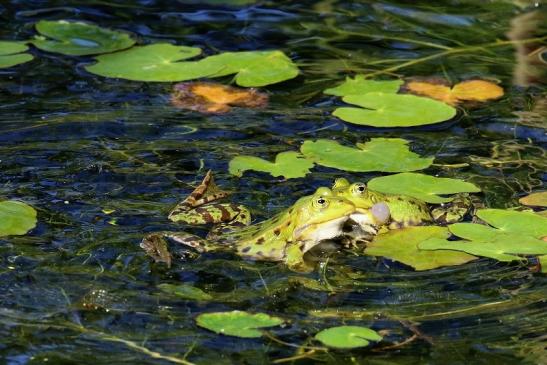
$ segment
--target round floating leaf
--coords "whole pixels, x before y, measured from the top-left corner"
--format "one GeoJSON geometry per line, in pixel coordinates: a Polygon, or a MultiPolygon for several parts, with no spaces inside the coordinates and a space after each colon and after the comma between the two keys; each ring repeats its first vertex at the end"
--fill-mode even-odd
{"type": "Polygon", "coordinates": [[[35,227],[37,221],[35,209],[25,203],[17,201],[4,201],[0,203],[0,236],[17,235],[22,235],[27,233],[31,229],[35,227]]]}
{"type": "Polygon", "coordinates": [[[356,124],[378,127],[407,127],[431,124],[437,123],[451,119],[456,115],[456,109],[444,103],[428,98],[411,95],[406,95],[375,92],[362,95],[348,95],[343,98],[344,102],[360,106],[363,108],[345,107],[337,108],[332,114],[345,121],[356,124]]]}
{"type": "Polygon", "coordinates": [[[356,171],[360,172],[375,171],[389,172],[412,171],[426,168],[432,164],[434,158],[422,158],[418,154],[411,152],[408,147],[408,141],[397,138],[373,138],[369,142],[357,144],[358,149],[341,145],[335,141],[323,139],[315,141],[305,141],[301,148],[301,152],[309,159],[320,165],[331,167],[346,171],[356,171]]]}
{"type": "Polygon", "coordinates": [[[482,102],[488,100],[500,98],[504,93],[503,88],[491,82],[482,80],[468,80],[457,84],[452,88],[442,84],[427,82],[412,81],[406,84],[406,88],[413,93],[430,97],[444,102],[453,105],[457,104],[463,101],[478,101],[482,102]]]}
{"type": "Polygon", "coordinates": [[[196,61],[188,62],[178,62],[195,56],[201,54],[201,49],[197,48],[182,46],[177,46],[170,44],[161,43],[138,47],[134,47],[128,50],[111,54],[101,55],[95,58],[98,62],[90,66],[86,66],[86,70],[90,72],[101,76],[126,79],[138,81],[159,82],[180,81],[194,79],[207,76],[219,71],[219,67],[215,65],[208,67],[196,61]]]}
{"type": "Polygon", "coordinates": [[[336,87],[324,90],[325,94],[341,96],[354,95],[360,95],[372,92],[379,92],[395,94],[403,83],[403,80],[394,80],[384,81],[368,80],[362,75],[356,75],[354,79],[347,77],[344,83],[341,84],[336,87]]]}
{"type": "Polygon", "coordinates": [[[285,321],[280,318],[261,313],[254,314],[242,311],[206,313],[197,316],[196,321],[199,326],[220,334],[246,338],[254,338],[261,337],[262,333],[259,329],[262,328],[276,326],[281,324],[285,321]]]}
{"type": "Polygon", "coordinates": [[[167,293],[173,294],[179,297],[192,300],[205,301],[212,300],[213,298],[212,296],[198,288],[185,284],[174,285],[172,284],[161,284],[157,286],[161,290],[167,293]]]}
{"type": "Polygon", "coordinates": [[[547,218],[539,215],[533,212],[523,212],[499,209],[483,209],[478,211],[477,212],[477,216],[486,222],[502,231],[521,234],[539,238],[547,236],[547,218]]]}
{"type": "Polygon", "coordinates": [[[530,206],[547,207],[547,191],[542,191],[544,192],[539,192],[533,193],[519,199],[519,202],[524,205],[530,206]]]}
{"type": "Polygon", "coordinates": [[[131,47],[135,42],[128,33],[102,28],[92,24],[76,21],[71,21],[61,20],[55,21],[41,20],[36,25],[36,30],[46,37],[38,37],[31,42],[41,50],[69,55],[78,56],[105,53],[113,52],[131,47]]]}
{"type": "Polygon", "coordinates": [[[277,156],[274,163],[254,156],[237,156],[230,161],[229,166],[229,172],[236,176],[242,176],[243,172],[248,170],[252,170],[270,173],[274,177],[282,176],[287,179],[294,178],[303,177],[310,172],[310,169],[314,166],[313,162],[306,159],[300,153],[292,151],[279,153],[277,156]]]}
{"type": "Polygon", "coordinates": [[[218,70],[212,77],[227,76],[225,75],[236,74],[235,80],[238,85],[246,87],[258,87],[276,83],[297,77],[299,73],[298,67],[281,51],[275,50],[272,51],[228,52],[208,57],[200,61],[200,64],[207,69],[214,69],[218,70]]]}
{"type": "Polygon", "coordinates": [[[378,177],[373,179],[368,182],[368,186],[371,190],[391,194],[398,194],[410,196],[424,201],[430,203],[438,204],[448,202],[453,199],[441,197],[437,194],[445,195],[466,192],[480,192],[480,188],[471,183],[456,179],[446,178],[440,178],[417,173],[400,173],[400,174],[378,177]]]}
{"type": "Polygon", "coordinates": [[[381,341],[382,337],[375,331],[366,327],[356,326],[339,326],[326,329],[321,331],[315,335],[315,338],[324,344],[330,347],[346,349],[368,346],[371,341],[381,341]]]}
{"type": "Polygon", "coordinates": [[[449,241],[444,239],[432,238],[421,242],[418,246],[420,250],[447,250],[447,252],[451,252],[462,251],[473,255],[491,258],[503,262],[508,262],[522,260],[522,258],[510,254],[506,254],[501,251],[496,249],[495,244],[488,244],[484,245],[484,243],[465,241],[449,241]]]}
{"type": "Polygon", "coordinates": [[[447,266],[460,265],[476,259],[477,257],[460,252],[450,251],[437,251],[433,252],[420,250],[417,246],[422,242],[431,238],[446,239],[451,235],[446,227],[428,226],[421,226],[419,227],[408,227],[403,229],[393,230],[378,236],[371,242],[367,246],[364,254],[374,256],[383,256],[410,266],[419,271],[434,269],[440,267],[447,266]]]}
{"type": "Polygon", "coordinates": [[[27,62],[33,59],[33,55],[26,53],[21,53],[26,51],[29,47],[25,44],[20,42],[4,41],[0,41],[0,68],[8,68],[20,64],[27,62]]]}

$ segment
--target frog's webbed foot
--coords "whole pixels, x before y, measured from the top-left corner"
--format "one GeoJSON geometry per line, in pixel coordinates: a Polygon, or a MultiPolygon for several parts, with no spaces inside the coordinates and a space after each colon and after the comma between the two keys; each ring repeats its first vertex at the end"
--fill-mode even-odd
{"type": "Polygon", "coordinates": [[[457,194],[453,200],[447,203],[444,203],[437,207],[431,210],[431,215],[434,221],[438,224],[445,225],[455,223],[463,220],[467,214],[474,210],[474,203],[468,193],[457,194]]]}
{"type": "Polygon", "coordinates": [[[147,255],[153,258],[155,262],[164,262],[170,269],[171,265],[172,257],[169,251],[166,240],[164,238],[163,234],[152,233],[144,237],[139,246],[145,251],[147,255]]]}
{"type": "Polygon", "coordinates": [[[155,262],[164,262],[169,267],[171,267],[173,256],[181,258],[186,258],[193,255],[189,251],[180,249],[180,247],[173,248],[171,253],[169,249],[168,240],[193,250],[198,253],[202,253],[208,250],[207,242],[201,238],[201,237],[183,232],[161,232],[149,234],[144,237],[139,246],[143,248],[147,255],[153,258],[155,262]]]}

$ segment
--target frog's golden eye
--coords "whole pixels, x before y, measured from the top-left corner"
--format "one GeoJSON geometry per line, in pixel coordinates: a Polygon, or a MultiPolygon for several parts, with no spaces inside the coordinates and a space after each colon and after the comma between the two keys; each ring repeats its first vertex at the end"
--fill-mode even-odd
{"type": "Polygon", "coordinates": [[[352,192],[357,195],[361,195],[361,194],[365,193],[366,189],[366,185],[363,183],[356,183],[353,185],[352,192]]]}
{"type": "Polygon", "coordinates": [[[321,208],[325,208],[327,205],[328,207],[328,200],[323,197],[324,196],[319,196],[318,198],[314,200],[314,204],[315,206],[321,208]]]}

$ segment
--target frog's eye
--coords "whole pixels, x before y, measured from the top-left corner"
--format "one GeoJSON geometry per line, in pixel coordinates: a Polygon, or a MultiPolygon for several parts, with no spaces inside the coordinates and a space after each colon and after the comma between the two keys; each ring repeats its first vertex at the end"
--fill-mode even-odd
{"type": "Polygon", "coordinates": [[[352,192],[357,195],[359,195],[365,193],[366,189],[366,185],[363,183],[355,183],[353,186],[352,192]]]}
{"type": "Polygon", "coordinates": [[[328,200],[323,197],[324,196],[319,196],[318,198],[314,200],[314,204],[316,207],[325,208],[328,204],[328,200]]]}

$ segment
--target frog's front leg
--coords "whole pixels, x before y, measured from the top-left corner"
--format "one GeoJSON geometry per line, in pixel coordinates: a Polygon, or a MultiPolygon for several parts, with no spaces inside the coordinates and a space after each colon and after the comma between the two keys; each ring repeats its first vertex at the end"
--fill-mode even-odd
{"type": "Polygon", "coordinates": [[[314,267],[304,261],[304,254],[303,250],[304,244],[303,242],[291,243],[286,249],[284,261],[289,269],[296,272],[304,273],[311,272],[314,267]]]}
{"type": "Polygon", "coordinates": [[[193,249],[198,252],[201,253],[211,250],[207,241],[198,236],[183,232],[159,232],[146,235],[140,243],[140,247],[144,249],[147,255],[153,258],[155,262],[164,262],[170,268],[172,261],[172,255],[169,249],[167,240],[171,240],[177,243],[193,249]]]}

